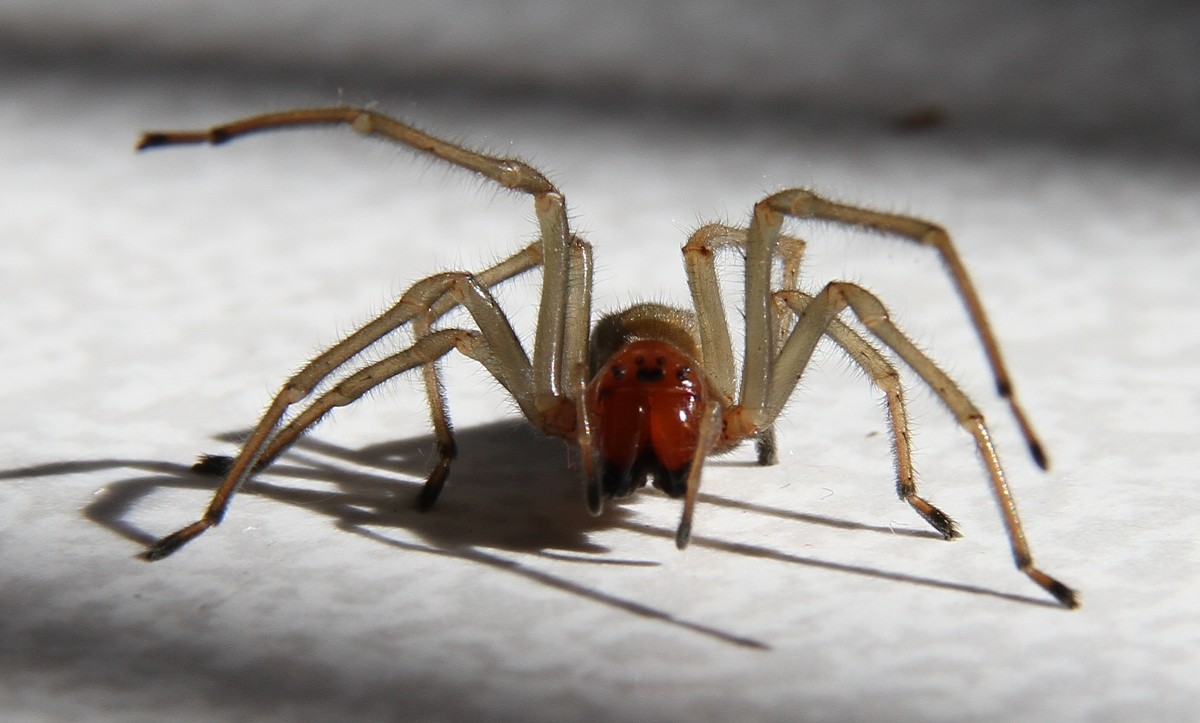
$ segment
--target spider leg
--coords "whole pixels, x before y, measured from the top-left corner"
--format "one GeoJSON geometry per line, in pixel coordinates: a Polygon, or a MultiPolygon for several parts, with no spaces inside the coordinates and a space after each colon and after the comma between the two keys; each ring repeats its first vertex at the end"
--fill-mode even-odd
{"type": "MultiPolygon", "coordinates": [[[[373,365],[350,377],[325,395],[299,416],[308,422],[302,427],[295,422],[279,434],[288,434],[292,440],[333,406],[346,403],[387,378],[440,357],[458,345],[469,343],[473,333],[455,329],[436,332],[423,338],[408,349],[373,365]],[[325,405],[323,411],[317,411],[321,402],[325,405]]],[[[234,462],[229,472],[200,519],[155,542],[141,555],[148,560],[158,560],[171,554],[209,528],[219,524],[233,495],[249,475],[263,451],[266,435],[274,431],[287,407],[286,397],[280,397],[270,408],[234,462]]]]}
{"type": "MultiPolygon", "coordinates": [[[[1035,462],[1044,469],[1048,468],[1048,460],[1043,447],[1016,396],[1010,376],[978,294],[947,232],[938,225],[908,216],[881,212],[828,200],[804,189],[790,189],[772,195],[757,204],[750,231],[752,251],[759,238],[770,248],[769,236],[778,230],[785,215],[800,219],[824,220],[892,234],[934,248],[938,253],[949,276],[965,306],[988,359],[999,395],[1007,401],[1035,462]]],[[[754,362],[754,374],[750,388],[754,391],[766,367],[756,353],[753,358],[747,349],[747,366],[754,362]]],[[[757,402],[760,398],[756,396],[750,401],[757,402]]]]}
{"type": "MultiPolygon", "coordinates": [[[[436,299],[449,292],[468,310],[481,329],[478,333],[453,328],[434,331],[417,338],[411,347],[351,374],[311,403],[280,430],[280,422],[290,404],[273,404],[243,448],[201,519],[158,541],[144,554],[147,559],[156,560],[168,555],[222,519],[233,494],[258,466],[258,462],[265,454],[278,455],[334,408],[351,403],[373,388],[393,377],[418,366],[429,365],[456,347],[482,364],[511,394],[523,410],[534,411],[530,363],[506,318],[489,293],[470,274],[446,273],[418,282],[406,297],[415,290],[436,299]]],[[[436,496],[437,487],[424,495],[436,496]]],[[[282,394],[276,400],[288,398],[282,394]]]]}
{"type": "MultiPolygon", "coordinates": [[[[591,245],[575,236],[572,242],[566,305],[567,309],[564,333],[564,370],[576,368],[586,360],[590,317],[591,273],[591,245]]],[[[438,447],[439,460],[422,489],[417,502],[418,509],[427,510],[433,506],[449,475],[450,465],[458,451],[447,409],[438,360],[422,366],[423,379],[438,447]]],[[[531,268],[541,259],[539,247],[534,243],[515,256],[474,276],[475,282],[485,290],[531,268]]],[[[431,334],[431,325],[458,303],[448,293],[431,306],[429,315],[413,326],[418,337],[431,334]]],[[[489,369],[495,368],[492,375],[500,380],[502,364],[485,348],[481,347],[467,353],[489,369]]],[[[533,399],[527,391],[519,398],[514,390],[514,396],[532,421],[533,399]]],[[[587,374],[584,368],[576,384],[586,384],[587,374]]],[[[582,411],[586,405],[578,405],[582,411]]]]}
{"type": "MultiPolygon", "coordinates": [[[[531,420],[537,418],[530,362],[502,310],[476,276],[460,273],[447,273],[432,278],[447,278],[452,282],[448,293],[469,312],[479,327],[479,332],[458,331],[470,337],[455,344],[459,351],[479,362],[504,387],[531,420]]],[[[379,384],[412,368],[406,351],[370,366],[350,376],[313,402],[271,439],[268,450],[274,457],[285,450],[333,408],[351,403],[379,384]]],[[[427,509],[433,505],[449,473],[449,466],[456,451],[436,363],[445,352],[421,362],[439,449],[439,462],[427,480],[418,499],[418,508],[427,509]]],[[[430,330],[428,319],[416,323],[416,348],[430,338],[452,330],[430,330]]]]}
{"type": "Polygon", "coordinates": [[[536,195],[556,192],[555,187],[539,171],[519,160],[492,156],[474,151],[425,133],[410,125],[369,109],[344,106],[292,110],[262,114],[196,131],[152,131],[143,133],[135,148],[140,150],[169,145],[206,144],[218,145],[245,135],[294,127],[306,127],[328,125],[345,125],[364,135],[374,135],[403,144],[489,178],[506,187],[536,195]]]}
{"type": "Polygon", "coordinates": [[[588,366],[588,353],[591,331],[591,307],[593,276],[593,258],[591,245],[578,237],[573,237],[569,251],[567,284],[562,302],[565,307],[562,355],[563,383],[563,394],[572,399],[583,399],[581,383],[585,385],[591,375],[588,366]]]}
{"type": "MultiPolygon", "coordinates": [[[[428,279],[413,287],[394,308],[385,314],[396,320],[397,326],[384,334],[397,330],[405,324],[406,315],[396,311],[402,306],[409,310],[424,305],[428,312],[413,319],[415,336],[421,336],[429,332],[434,324],[460,305],[443,285],[430,289],[428,279]]],[[[494,265],[472,275],[479,285],[489,290],[537,267],[541,261],[541,248],[536,242],[494,265]]],[[[439,417],[450,428],[437,365],[432,363],[422,369],[433,369],[432,379],[426,374],[425,384],[431,410],[431,418],[439,444],[440,466],[453,457],[453,439],[439,431],[439,417]]],[[[204,455],[192,471],[216,474],[223,477],[227,474],[233,462],[232,458],[216,455],[204,455]]],[[[255,472],[260,471],[271,464],[284,451],[285,446],[277,442],[277,435],[266,448],[254,468],[255,472]]],[[[378,339],[358,346],[356,354],[378,339]]]]}
{"type": "Polygon", "coordinates": [[[849,306],[870,332],[908,364],[932,389],[973,437],[989,474],[1007,531],[1016,567],[1068,608],[1078,607],[1076,592],[1036,567],[1002,468],[982,414],[954,382],[894,325],[882,303],[872,294],[859,286],[845,282],[831,282],[809,303],[779,356],[775,373],[770,381],[769,397],[773,405],[763,410],[762,417],[773,420],[791,393],[811,356],[817,342],[830,326],[839,312],[849,306]]]}
{"type": "MultiPolygon", "coordinates": [[[[441,378],[439,359],[421,365],[422,379],[425,387],[431,422],[434,431],[438,461],[428,476],[417,499],[417,508],[423,511],[431,509],[441,492],[449,475],[451,463],[457,455],[457,448],[446,402],[444,385],[441,378]]],[[[414,324],[414,334],[416,338],[423,338],[432,334],[431,321],[427,316],[414,324]]]]}
{"type": "MultiPolygon", "coordinates": [[[[781,276],[777,289],[796,289],[798,285],[801,260],[806,247],[805,242],[797,238],[781,235],[778,248],[782,263],[781,276]]],[[[772,318],[775,324],[773,355],[778,355],[789,333],[796,314],[788,305],[781,303],[776,299],[772,306],[772,318]]],[[[778,464],[778,456],[775,425],[771,424],[759,432],[757,439],[758,464],[763,465],[778,464]]]]}
{"type": "MultiPolygon", "coordinates": [[[[900,377],[893,365],[876,349],[854,330],[834,317],[824,333],[840,346],[884,393],[889,418],[893,453],[896,469],[896,487],[899,498],[906,502],[947,540],[960,536],[951,518],[939,509],[917,494],[908,418],[900,377]]],[[[776,299],[801,317],[813,299],[811,295],[793,290],[784,290],[776,293],[776,299]]],[[[788,400],[768,397],[767,419],[773,421],[788,400]]],[[[801,371],[778,364],[773,372],[779,378],[798,378],[801,371]]],[[[772,394],[777,387],[772,386],[772,394]]]]}
{"type": "Polygon", "coordinates": [[[572,242],[563,195],[540,171],[518,159],[494,156],[474,151],[423,132],[412,126],[369,109],[349,107],[324,107],[263,114],[197,131],[155,131],[144,133],[135,146],[139,150],[169,145],[192,144],[220,144],[245,135],[288,128],[334,125],[344,125],[362,134],[376,136],[413,148],[480,175],[504,187],[532,195],[541,233],[539,242],[543,256],[544,273],[533,357],[535,404],[542,414],[555,419],[567,418],[566,428],[573,427],[574,410],[565,405],[563,360],[566,313],[564,301],[568,295],[572,242]]]}
{"type": "MultiPolygon", "coordinates": [[[[883,356],[848,326],[835,319],[824,332],[846,352],[885,393],[890,422],[894,454],[898,496],[907,502],[947,540],[958,536],[953,521],[944,513],[917,494],[906,409],[898,374],[883,356]]],[[[714,258],[716,250],[731,247],[744,247],[747,242],[747,230],[710,223],[696,231],[684,248],[686,266],[700,325],[702,344],[708,339],[710,344],[704,349],[713,348],[732,363],[732,354],[724,308],[716,278],[714,258]]],[[[778,287],[783,290],[773,294],[774,356],[778,355],[797,315],[802,314],[812,297],[796,290],[805,243],[802,239],[780,235],[777,249],[782,262],[778,287]]],[[[768,398],[764,429],[758,433],[759,463],[775,462],[774,421],[787,399],[775,400],[768,398]]],[[[726,389],[732,390],[733,383],[730,377],[726,389]]],[[[774,373],[784,375],[789,372],[777,369],[774,373]]]]}
{"type": "MultiPolygon", "coordinates": [[[[532,195],[540,230],[540,239],[519,255],[492,268],[498,278],[540,264],[544,270],[532,364],[505,318],[487,292],[491,281],[463,274],[441,274],[417,283],[392,307],[311,361],[282,387],[236,457],[202,519],[159,541],[146,552],[147,559],[162,558],[220,521],[232,495],[251,474],[282,451],[331,407],[339,405],[341,397],[329,392],[281,429],[282,419],[292,405],[307,398],[321,381],[373,343],[422,315],[434,320],[458,304],[464,305],[480,325],[487,350],[477,357],[512,394],[529,420],[550,433],[574,432],[576,411],[564,388],[574,389],[564,370],[564,359],[584,358],[587,333],[567,326],[579,324],[580,312],[567,310],[567,301],[590,301],[590,256],[578,250],[587,245],[570,235],[564,197],[543,174],[520,160],[483,154],[440,139],[369,109],[330,107],[265,114],[199,131],[148,132],[138,141],[137,150],[167,145],[205,143],[219,144],[243,135],[292,127],[346,125],[360,133],[394,141],[476,173],[504,187],[532,195]]],[[[431,412],[442,452],[427,497],[435,497],[453,456],[453,438],[440,394],[437,370],[426,373],[431,412]]],[[[419,338],[406,353],[425,355],[394,374],[418,365],[429,367],[449,349],[445,334],[437,330],[419,338]]],[[[361,374],[387,372],[391,367],[373,365],[342,382],[364,383],[361,374]]],[[[225,468],[213,458],[199,465],[205,469],[225,468]]]]}
{"type": "MultiPolygon", "coordinates": [[[[430,412],[430,419],[437,445],[438,460],[423,486],[416,503],[418,510],[430,510],[439,496],[449,475],[451,464],[457,455],[457,448],[445,398],[445,389],[441,379],[439,359],[422,365],[422,376],[430,412]]],[[[496,285],[532,269],[541,259],[540,249],[536,244],[532,244],[508,259],[484,271],[474,275],[476,283],[489,290],[496,285]]],[[[427,315],[414,323],[414,335],[419,338],[432,333],[433,324],[460,304],[448,292],[431,304],[427,315]]],[[[276,454],[284,448],[280,445],[276,454]]]]}
{"type": "MultiPolygon", "coordinates": [[[[747,244],[747,230],[716,224],[707,224],[694,232],[683,248],[685,267],[698,322],[704,369],[729,405],[733,403],[735,392],[735,376],[733,354],[728,323],[716,273],[715,257],[718,252],[727,248],[745,248],[747,244]]],[[[782,263],[779,288],[795,288],[805,247],[804,240],[780,234],[776,247],[782,263]]],[[[763,426],[756,432],[758,463],[764,465],[777,463],[777,455],[774,431],[770,426],[763,426]]],[[[785,305],[767,310],[775,326],[774,333],[770,335],[774,346],[772,352],[777,353],[790,327],[792,311],[785,305]]],[[[761,285],[755,277],[755,293],[769,294],[769,277],[761,285]]]]}
{"type": "Polygon", "coordinates": [[[700,344],[703,355],[702,363],[706,373],[728,403],[734,401],[735,371],[732,343],[715,265],[715,255],[719,249],[744,244],[744,231],[718,224],[708,224],[695,231],[682,249],[687,277],[700,332],[700,344]]]}
{"type": "Polygon", "coordinates": [[[574,403],[573,438],[578,447],[585,486],[585,502],[590,513],[595,517],[603,512],[603,499],[600,476],[596,464],[593,427],[585,400],[587,387],[591,374],[589,366],[589,343],[591,331],[591,307],[593,272],[593,261],[591,245],[575,237],[571,249],[567,294],[565,299],[566,313],[564,333],[564,390],[574,403]]]}

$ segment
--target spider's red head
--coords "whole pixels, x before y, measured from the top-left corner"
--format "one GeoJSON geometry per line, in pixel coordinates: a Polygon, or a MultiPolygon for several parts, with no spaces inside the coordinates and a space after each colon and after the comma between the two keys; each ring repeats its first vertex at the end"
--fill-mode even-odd
{"type": "Polygon", "coordinates": [[[689,355],[667,342],[656,340],[637,340],[623,346],[599,369],[589,385],[586,404],[593,425],[600,462],[599,472],[604,496],[612,498],[626,497],[649,481],[672,498],[684,495],[686,479],[697,450],[701,411],[707,402],[707,391],[697,364],[689,355]]]}

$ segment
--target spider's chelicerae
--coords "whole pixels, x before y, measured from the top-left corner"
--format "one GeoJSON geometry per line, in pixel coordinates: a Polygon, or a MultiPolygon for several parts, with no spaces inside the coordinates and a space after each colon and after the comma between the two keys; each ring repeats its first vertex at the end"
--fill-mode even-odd
{"type": "Polygon", "coordinates": [[[624,498],[648,482],[684,503],[675,543],[687,546],[704,459],[754,438],[760,465],[776,459],[773,428],[822,336],[829,336],[884,391],[893,440],[898,494],[947,540],[959,535],[949,517],[917,494],[904,399],[896,370],[860,333],[837,318],[848,306],[870,333],[916,372],[974,438],[996,495],[1018,569],[1067,607],[1077,607],[1076,592],[1036,567],[982,414],[957,385],[895,326],[879,299],[859,285],[835,280],[813,295],[797,288],[804,241],[781,233],[785,219],[815,219],[893,234],[935,248],[957,288],[988,356],[1000,394],[1007,398],[1036,461],[1045,468],[1045,456],[1019,405],[979,298],[945,230],[929,221],[832,202],[804,189],[780,190],[757,203],[747,228],[705,224],[682,247],[693,310],[641,303],[592,322],[592,247],[570,231],[564,196],[543,174],[520,160],[490,156],[440,139],[369,109],[335,107],[264,114],[202,131],[146,132],[136,147],[224,142],[246,134],[285,128],[336,124],[412,147],[533,198],[540,238],[494,266],[477,273],[443,272],[416,282],[393,306],[321,354],[286,381],[235,458],[206,457],[196,467],[225,477],[202,518],[153,544],[143,555],[152,561],[167,556],[221,520],[235,491],[254,473],[268,465],[334,407],[350,404],[384,381],[416,368],[422,371],[439,457],[417,500],[423,510],[433,505],[445,483],[456,452],[437,361],[454,349],[477,361],[505,388],[534,427],[579,446],[588,508],[598,515],[606,498],[624,498]],[[493,287],[541,266],[543,276],[535,339],[530,357],[492,295],[493,287]],[[715,266],[717,254],[728,247],[744,252],[745,350],[739,379],[715,266]],[[382,337],[411,324],[413,345],[380,361],[366,363],[359,355],[382,337]],[[437,323],[459,305],[473,318],[475,328],[445,328],[437,323]],[[325,393],[313,394],[318,384],[341,371],[343,377],[325,393]],[[286,420],[289,409],[304,403],[300,411],[286,420]]]}

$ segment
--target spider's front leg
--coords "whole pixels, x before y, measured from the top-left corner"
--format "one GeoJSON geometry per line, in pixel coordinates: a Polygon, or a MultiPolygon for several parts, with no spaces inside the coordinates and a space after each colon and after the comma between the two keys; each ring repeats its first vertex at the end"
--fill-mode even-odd
{"type": "MultiPolygon", "coordinates": [[[[574,354],[564,348],[568,315],[565,302],[586,293],[569,289],[581,272],[572,268],[572,242],[563,197],[544,175],[522,161],[479,153],[419,131],[411,126],[368,109],[333,107],[265,114],[200,131],[146,132],[137,144],[138,150],[169,145],[204,143],[219,144],[243,135],[286,128],[343,124],[358,132],[397,142],[478,174],[501,186],[532,195],[541,233],[527,262],[545,267],[532,365],[505,319],[487,292],[488,283],[465,275],[443,275],[421,282],[392,308],[313,360],[282,387],[235,459],[202,518],[153,544],[145,554],[148,559],[163,558],[221,520],[232,496],[251,474],[277,455],[333,407],[348,403],[385,379],[417,366],[427,367],[455,346],[476,356],[512,393],[527,416],[538,426],[573,430],[574,410],[569,394],[564,394],[564,360],[574,354]],[[281,428],[283,418],[293,405],[306,399],[318,384],[379,339],[424,314],[439,303],[465,304],[481,328],[478,336],[463,330],[431,331],[424,325],[413,347],[352,375],[281,428]]],[[[448,419],[436,409],[441,392],[430,392],[432,414],[444,451],[424,496],[431,503],[447,471],[454,449],[448,419]]],[[[435,369],[425,376],[432,386],[439,384],[435,369]]],[[[571,332],[571,343],[580,343],[578,332],[571,332]]]]}
{"type": "Polygon", "coordinates": [[[334,125],[344,125],[363,135],[375,136],[412,148],[479,175],[503,187],[530,195],[533,199],[539,226],[544,278],[533,360],[538,407],[548,411],[561,402],[564,329],[566,314],[563,303],[568,295],[571,237],[563,195],[540,171],[518,159],[488,155],[433,136],[410,125],[369,109],[349,107],[326,107],[268,113],[198,131],[154,131],[144,133],[136,145],[138,150],[174,145],[199,144],[222,144],[245,135],[284,129],[334,125]]]}

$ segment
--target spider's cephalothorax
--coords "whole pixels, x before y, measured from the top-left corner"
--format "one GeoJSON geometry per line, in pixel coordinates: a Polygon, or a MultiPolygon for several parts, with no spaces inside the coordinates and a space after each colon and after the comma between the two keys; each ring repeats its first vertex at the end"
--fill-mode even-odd
{"type": "Polygon", "coordinates": [[[1013,393],[1013,387],[977,294],[947,233],[934,223],[831,201],[804,189],[785,189],[760,200],[744,228],[711,223],[696,230],[682,250],[695,312],[642,303],[591,325],[592,248],[571,231],[563,195],[542,173],[522,161],[473,151],[366,108],[332,107],[270,113],[199,131],[145,133],[137,148],[194,143],[219,144],[250,133],[290,127],[340,125],[402,144],[532,197],[539,226],[539,239],[481,273],[443,272],[416,282],[393,306],[322,353],[286,381],[234,459],[210,458],[198,468],[225,476],[202,518],[151,545],[145,558],[162,559],[222,520],[232,495],[247,478],[268,465],[333,408],[350,404],[384,381],[420,368],[440,457],[418,497],[422,510],[433,505],[447,480],[456,448],[437,361],[453,349],[480,362],[511,395],[529,421],[547,433],[561,437],[580,448],[588,506],[599,514],[604,497],[623,497],[649,482],[684,503],[675,543],[687,546],[705,457],[751,439],[757,440],[761,465],[775,461],[774,426],[822,336],[839,345],[884,393],[894,452],[898,495],[948,540],[958,535],[952,520],[917,493],[903,391],[894,365],[864,337],[863,329],[890,350],[928,385],[975,440],[998,500],[1017,568],[1068,608],[1078,605],[1074,591],[1035,566],[1002,469],[981,412],[951,379],[895,326],[879,299],[859,285],[834,280],[811,294],[799,289],[804,242],[781,231],[786,219],[815,219],[898,236],[936,250],[963,300],[990,362],[998,391],[1006,397],[1035,460],[1044,467],[1046,458],[1013,393]],[[539,267],[544,271],[532,354],[527,352],[492,293],[494,287],[539,267]],[[738,370],[716,269],[716,255],[729,248],[744,254],[744,353],[738,370]],[[413,344],[375,362],[362,353],[387,335],[404,328],[412,329],[413,344]],[[474,326],[448,327],[443,319],[458,306],[465,309],[474,326]],[[843,324],[837,316],[848,307],[860,321],[863,331],[843,324]]]}

